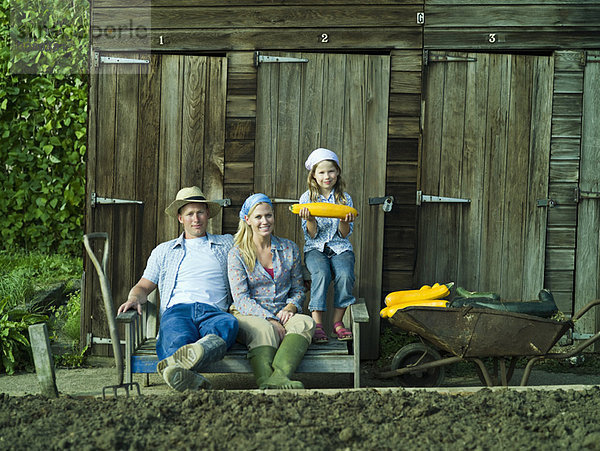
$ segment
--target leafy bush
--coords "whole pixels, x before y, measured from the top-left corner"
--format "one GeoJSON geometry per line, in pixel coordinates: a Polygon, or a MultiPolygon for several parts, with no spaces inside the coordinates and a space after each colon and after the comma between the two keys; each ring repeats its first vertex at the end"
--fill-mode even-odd
{"type": "Polygon", "coordinates": [[[76,254],[80,253],[85,199],[85,166],[87,103],[88,14],[87,1],[77,0],[70,2],[55,0],[0,0],[0,139],[2,143],[0,147],[0,189],[4,193],[0,198],[0,224],[2,247],[7,250],[19,247],[24,249],[76,254]],[[25,51],[27,42],[43,50],[25,51]],[[54,50],[53,44],[59,44],[58,51],[54,50]]]}
{"type": "Polygon", "coordinates": [[[9,309],[7,298],[0,301],[0,351],[1,355],[0,366],[0,373],[5,372],[8,374],[12,374],[18,369],[31,365],[32,359],[30,343],[27,338],[28,334],[28,326],[45,321],[49,318],[46,315],[34,314],[18,309],[9,309]]]}

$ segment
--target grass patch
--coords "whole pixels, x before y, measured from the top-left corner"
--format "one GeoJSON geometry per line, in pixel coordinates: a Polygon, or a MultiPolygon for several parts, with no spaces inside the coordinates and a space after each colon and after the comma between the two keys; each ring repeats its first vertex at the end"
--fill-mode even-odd
{"type": "Polygon", "coordinates": [[[25,306],[34,296],[37,292],[58,283],[80,278],[83,270],[82,259],[59,254],[47,255],[37,252],[28,252],[20,251],[14,252],[0,251],[0,299],[8,299],[9,307],[25,306]]]}

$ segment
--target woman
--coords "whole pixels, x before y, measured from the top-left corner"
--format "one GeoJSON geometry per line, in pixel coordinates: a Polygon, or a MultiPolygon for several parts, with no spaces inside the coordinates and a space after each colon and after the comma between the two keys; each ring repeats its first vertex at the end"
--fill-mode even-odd
{"type": "Polygon", "coordinates": [[[290,380],[311,342],[315,324],[311,317],[300,313],[304,299],[304,293],[299,248],[293,241],[273,236],[274,217],[272,203],[266,195],[259,193],[246,198],[239,215],[240,220],[233,247],[228,254],[228,273],[233,300],[231,311],[239,321],[238,340],[249,348],[248,355],[259,389],[304,389],[302,382],[290,380]]]}

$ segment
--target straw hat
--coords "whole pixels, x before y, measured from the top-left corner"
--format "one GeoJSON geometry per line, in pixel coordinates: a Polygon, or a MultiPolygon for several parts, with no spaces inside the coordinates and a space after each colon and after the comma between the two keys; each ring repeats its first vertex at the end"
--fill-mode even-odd
{"type": "Polygon", "coordinates": [[[200,188],[196,186],[186,187],[179,190],[174,201],[165,209],[165,213],[173,217],[177,217],[180,208],[189,203],[197,202],[207,204],[210,219],[214,217],[220,212],[221,206],[217,203],[211,200],[207,200],[200,188]]]}

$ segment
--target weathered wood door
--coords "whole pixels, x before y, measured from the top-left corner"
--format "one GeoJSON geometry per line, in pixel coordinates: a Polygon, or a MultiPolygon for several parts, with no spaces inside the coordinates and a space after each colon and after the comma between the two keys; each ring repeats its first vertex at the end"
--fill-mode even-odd
{"type": "MultiPolygon", "coordinates": [[[[360,215],[351,238],[356,256],[356,280],[355,295],[365,298],[371,319],[370,323],[363,331],[362,345],[365,358],[377,358],[378,346],[383,249],[383,212],[380,206],[369,206],[369,198],[384,196],[389,82],[389,56],[366,55],[278,53],[280,57],[305,58],[309,62],[279,63],[261,63],[258,70],[257,113],[257,134],[255,160],[255,191],[261,191],[274,198],[297,199],[307,188],[307,172],[303,164],[311,151],[318,147],[326,147],[336,152],[341,160],[342,175],[360,215]]],[[[292,239],[302,248],[303,238],[299,218],[288,211],[289,202],[276,206],[276,234],[292,239]]]]}
{"type": "MultiPolygon", "coordinates": [[[[580,197],[577,214],[577,242],[576,255],[574,312],[578,311],[590,301],[600,297],[600,145],[600,69],[600,51],[589,51],[587,55],[587,63],[584,70],[582,137],[579,181],[580,197]]],[[[580,334],[592,334],[596,332],[600,324],[600,314],[590,312],[576,322],[575,331],[580,334]]]]}
{"type": "MultiPolygon", "coordinates": [[[[147,64],[119,64],[101,63],[91,78],[89,125],[89,145],[87,171],[88,195],[86,233],[99,231],[108,232],[112,251],[109,259],[108,276],[111,283],[115,307],[123,303],[129,290],[141,276],[148,256],[157,243],[176,237],[180,230],[176,220],[167,216],[164,210],[182,186],[199,185],[209,198],[223,198],[223,180],[227,60],[219,57],[172,55],[124,55],[119,58],[150,60],[147,64]],[[92,203],[92,193],[96,198],[134,200],[142,203],[92,203]]],[[[86,260],[86,288],[83,308],[84,328],[95,337],[109,337],[98,281],[92,265],[86,260]]],[[[222,222],[221,215],[210,222],[209,231],[219,234],[222,222]]]]}
{"type": "Polygon", "coordinates": [[[506,299],[536,299],[544,281],[545,243],[547,208],[537,204],[548,198],[548,185],[552,105],[553,59],[549,57],[474,53],[467,54],[430,52],[426,75],[424,133],[421,160],[420,189],[424,195],[469,199],[471,203],[448,203],[422,202],[419,212],[417,263],[417,284],[452,281],[469,289],[499,292],[506,299]]]}

